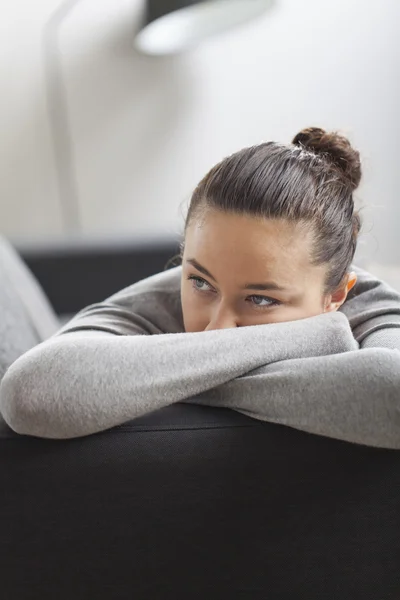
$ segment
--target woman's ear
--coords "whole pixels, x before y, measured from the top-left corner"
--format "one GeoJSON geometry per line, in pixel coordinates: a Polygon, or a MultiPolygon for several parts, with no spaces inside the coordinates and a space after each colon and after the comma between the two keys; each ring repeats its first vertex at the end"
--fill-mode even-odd
{"type": "Polygon", "coordinates": [[[343,281],[334,293],[326,298],[324,312],[328,312],[337,311],[340,307],[345,301],[349,292],[353,288],[357,281],[357,276],[354,272],[350,272],[344,277],[343,281]]]}

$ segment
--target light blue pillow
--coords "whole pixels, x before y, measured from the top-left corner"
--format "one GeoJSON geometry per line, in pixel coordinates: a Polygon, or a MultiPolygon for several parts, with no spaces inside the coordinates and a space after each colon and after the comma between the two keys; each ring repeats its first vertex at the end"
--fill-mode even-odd
{"type": "Polygon", "coordinates": [[[56,315],[39,284],[31,272],[8,241],[0,235],[0,381],[9,366],[22,354],[54,334],[60,326],[56,315]]]}

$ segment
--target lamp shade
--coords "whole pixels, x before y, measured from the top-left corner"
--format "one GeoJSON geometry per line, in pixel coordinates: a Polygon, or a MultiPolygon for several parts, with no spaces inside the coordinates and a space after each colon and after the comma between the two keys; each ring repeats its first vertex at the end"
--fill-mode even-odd
{"type": "Polygon", "coordinates": [[[136,48],[145,54],[158,55],[175,54],[198,44],[204,39],[237,26],[260,15],[273,4],[273,0],[147,0],[145,21],[134,42],[136,48]]]}

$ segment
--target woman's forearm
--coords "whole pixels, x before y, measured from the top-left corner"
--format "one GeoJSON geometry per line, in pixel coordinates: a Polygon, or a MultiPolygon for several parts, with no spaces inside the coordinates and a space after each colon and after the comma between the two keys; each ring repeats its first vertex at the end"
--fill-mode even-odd
{"type": "Polygon", "coordinates": [[[20,357],[7,372],[0,386],[0,406],[4,419],[16,431],[23,434],[52,438],[70,438],[96,433],[171,404],[205,392],[242,376],[262,366],[291,359],[347,352],[358,348],[346,317],[338,313],[328,313],[298,321],[196,333],[182,333],[159,335],[136,335],[118,336],[105,332],[87,331],[67,333],[48,340],[20,357]]]}
{"type": "Polygon", "coordinates": [[[258,419],[287,425],[303,431],[366,445],[388,448],[400,449],[400,329],[398,315],[394,313],[372,319],[365,325],[371,332],[361,339],[360,350],[343,354],[295,359],[263,366],[252,373],[239,378],[194,399],[196,403],[231,408],[258,419]],[[386,328],[380,328],[384,319],[386,328]]]}
{"type": "Polygon", "coordinates": [[[360,444],[385,448],[400,449],[400,350],[383,348],[369,348],[333,355],[287,360],[264,366],[246,375],[188,401],[198,404],[231,408],[254,418],[288,426],[307,432],[360,444]]]}

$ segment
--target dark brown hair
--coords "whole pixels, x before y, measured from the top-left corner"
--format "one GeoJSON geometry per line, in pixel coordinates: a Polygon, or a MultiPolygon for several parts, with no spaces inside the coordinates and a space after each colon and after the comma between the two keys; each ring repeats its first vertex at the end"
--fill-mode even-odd
{"type": "Polygon", "coordinates": [[[324,293],[330,294],[340,285],[352,262],[356,248],[358,235],[361,227],[361,218],[354,208],[353,192],[360,183],[361,175],[360,155],[350,144],[347,138],[335,132],[329,133],[320,128],[309,127],[303,130],[295,136],[290,145],[269,142],[243,149],[229,156],[213,167],[197,186],[192,196],[186,220],[185,231],[191,220],[207,207],[223,211],[264,217],[268,219],[286,219],[312,231],[312,247],[310,260],[313,265],[328,264],[324,293]]]}

